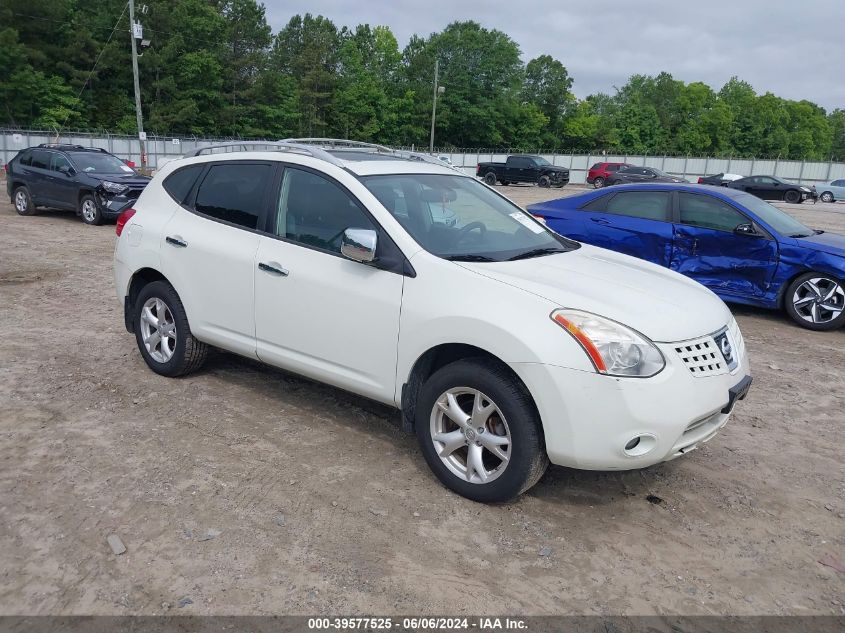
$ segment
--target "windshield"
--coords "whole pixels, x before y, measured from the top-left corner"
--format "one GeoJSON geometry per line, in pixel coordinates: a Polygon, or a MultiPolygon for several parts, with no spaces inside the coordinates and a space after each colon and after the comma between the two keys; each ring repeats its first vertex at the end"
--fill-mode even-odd
{"type": "Polygon", "coordinates": [[[118,158],[110,154],[94,152],[75,152],[70,154],[79,171],[90,173],[134,173],[134,171],[118,158]]]}
{"type": "Polygon", "coordinates": [[[577,248],[579,244],[552,232],[521,209],[472,178],[457,175],[404,174],[361,177],[362,182],[420,245],[433,254],[447,259],[471,261],[503,261],[567,251],[577,248]]]}
{"type": "Polygon", "coordinates": [[[807,237],[815,234],[815,231],[807,227],[800,222],[776,207],[755,196],[745,193],[736,196],[735,200],[744,206],[780,234],[792,237],[807,237]]]}

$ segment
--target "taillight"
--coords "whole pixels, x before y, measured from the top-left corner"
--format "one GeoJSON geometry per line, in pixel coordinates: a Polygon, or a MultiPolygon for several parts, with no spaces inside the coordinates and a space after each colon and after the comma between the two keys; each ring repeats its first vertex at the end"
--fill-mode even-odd
{"type": "Polygon", "coordinates": [[[122,212],[118,217],[116,224],[115,230],[117,236],[120,236],[127,222],[135,215],[136,211],[130,208],[122,212]]]}
{"type": "Polygon", "coordinates": [[[699,177],[697,182],[698,184],[702,184],[703,182],[703,177],[699,177]]]}
{"type": "Polygon", "coordinates": [[[480,163],[478,166],[477,164],[476,175],[479,176],[481,172],[481,168],[480,163]]]}

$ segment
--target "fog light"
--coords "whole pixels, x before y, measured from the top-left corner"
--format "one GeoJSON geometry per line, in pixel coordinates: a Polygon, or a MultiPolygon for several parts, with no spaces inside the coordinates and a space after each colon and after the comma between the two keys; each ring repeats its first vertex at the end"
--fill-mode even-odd
{"type": "Polygon", "coordinates": [[[657,444],[656,437],[650,434],[642,433],[630,439],[624,446],[624,453],[631,457],[640,457],[645,455],[655,448],[657,444]]]}

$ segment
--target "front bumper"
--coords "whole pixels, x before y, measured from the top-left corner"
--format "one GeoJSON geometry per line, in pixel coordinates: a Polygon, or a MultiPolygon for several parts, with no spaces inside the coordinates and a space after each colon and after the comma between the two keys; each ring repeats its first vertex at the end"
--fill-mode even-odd
{"type": "Polygon", "coordinates": [[[676,458],[693,450],[713,437],[727,423],[737,401],[745,397],[751,380],[747,356],[742,346],[740,360],[733,371],[710,376],[693,376],[675,352],[674,344],[657,344],[668,363],[663,371],[651,378],[643,379],[611,377],[595,373],[536,363],[516,363],[511,365],[533,395],[542,419],[547,451],[550,461],[559,465],[590,470],[625,470],[641,468],[676,458]],[[626,450],[636,438],[641,438],[632,449],[626,450]]]}
{"type": "Polygon", "coordinates": [[[110,195],[97,190],[94,197],[97,204],[104,219],[115,219],[125,210],[132,207],[137,199],[137,195],[131,196],[127,196],[123,194],[110,195]]]}
{"type": "Polygon", "coordinates": [[[565,186],[569,181],[569,174],[565,172],[553,172],[550,176],[550,181],[553,186],[565,186]]]}

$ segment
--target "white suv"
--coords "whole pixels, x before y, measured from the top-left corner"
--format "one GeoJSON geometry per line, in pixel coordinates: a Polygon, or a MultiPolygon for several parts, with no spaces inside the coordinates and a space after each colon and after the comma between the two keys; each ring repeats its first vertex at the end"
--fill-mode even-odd
{"type": "Polygon", "coordinates": [[[375,146],[305,139],[277,144],[267,152],[244,146],[204,148],[210,153],[170,162],[155,176],[135,205],[118,220],[115,259],[115,290],[125,309],[125,322],[152,371],[174,377],[199,369],[210,345],[292,371],[402,409],[403,427],[416,433],[427,463],[446,486],[475,501],[501,501],[521,494],[540,478],[549,462],[582,469],[620,470],[644,467],[686,454],[718,432],[750,385],[749,365],[740,330],[723,302],[697,282],[641,260],[575,242],[551,231],[496,191],[431,157],[391,151],[375,146]]]}

